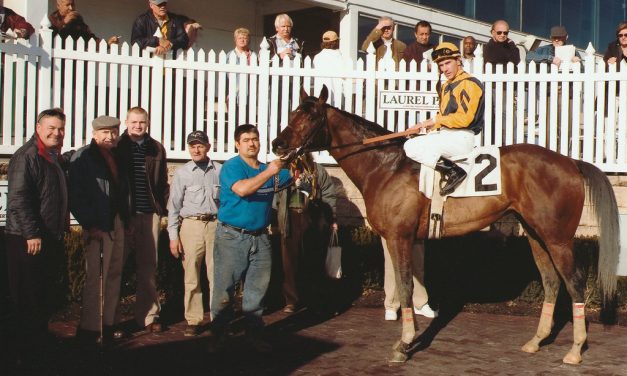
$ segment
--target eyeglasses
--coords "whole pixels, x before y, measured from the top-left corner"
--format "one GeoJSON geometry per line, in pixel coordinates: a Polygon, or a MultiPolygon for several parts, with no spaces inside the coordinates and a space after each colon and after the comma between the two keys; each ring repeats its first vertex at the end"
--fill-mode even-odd
{"type": "Polygon", "coordinates": [[[620,38],[627,38],[627,33],[621,33],[617,34],[617,37],[620,38]]]}
{"type": "Polygon", "coordinates": [[[460,55],[459,51],[455,51],[449,48],[441,48],[433,51],[431,55],[433,60],[436,61],[442,58],[451,57],[451,58],[455,57],[459,57],[460,55]]]}
{"type": "Polygon", "coordinates": [[[380,30],[385,31],[390,30],[394,27],[392,26],[385,26],[380,30]]]}
{"type": "Polygon", "coordinates": [[[509,32],[510,31],[496,31],[494,32],[498,35],[503,35],[507,36],[509,32]]]}
{"type": "Polygon", "coordinates": [[[41,112],[40,113],[37,118],[37,123],[40,123],[43,118],[48,117],[55,117],[60,119],[65,122],[66,117],[64,113],[62,108],[51,108],[53,109],[48,109],[41,112]]]}

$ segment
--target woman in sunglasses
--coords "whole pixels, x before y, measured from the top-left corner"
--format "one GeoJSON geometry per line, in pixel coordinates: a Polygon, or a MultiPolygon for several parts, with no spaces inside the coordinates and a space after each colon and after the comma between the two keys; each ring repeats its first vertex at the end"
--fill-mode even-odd
{"type": "Polygon", "coordinates": [[[520,55],[519,50],[513,41],[508,38],[509,30],[509,26],[507,22],[503,20],[497,20],[492,26],[491,33],[492,37],[485,46],[483,53],[485,63],[500,64],[506,64],[510,62],[514,63],[516,66],[520,61],[520,55]]]}
{"type": "Polygon", "coordinates": [[[415,125],[410,128],[417,129],[424,128],[431,131],[425,135],[412,138],[404,144],[404,149],[408,157],[441,173],[442,179],[446,183],[441,189],[440,194],[444,196],[453,192],[466,176],[466,172],[460,167],[448,158],[469,153],[473,150],[475,135],[483,131],[484,121],[484,106],[483,85],[480,81],[463,70],[460,51],[453,43],[445,42],[438,45],[432,53],[432,60],[437,63],[440,71],[446,78],[446,82],[442,85],[437,84],[437,89],[440,100],[440,111],[435,117],[426,120],[415,125]]]}
{"type": "Polygon", "coordinates": [[[604,59],[607,64],[614,64],[618,63],[617,70],[619,70],[621,61],[627,62],[627,22],[622,22],[617,26],[616,33],[617,39],[609,44],[607,49],[604,55],[604,59]]]}

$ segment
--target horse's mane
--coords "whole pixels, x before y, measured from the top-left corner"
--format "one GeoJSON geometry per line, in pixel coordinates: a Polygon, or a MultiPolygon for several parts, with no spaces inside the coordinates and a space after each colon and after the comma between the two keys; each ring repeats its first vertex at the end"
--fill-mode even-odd
{"type": "MultiPolygon", "coordinates": [[[[407,160],[407,157],[402,146],[405,140],[404,138],[398,138],[379,144],[374,144],[367,150],[372,150],[376,152],[381,162],[381,164],[386,166],[386,168],[396,169],[400,167],[402,163],[407,160]]],[[[355,114],[340,109],[327,104],[327,106],[335,110],[355,124],[357,124],[362,130],[364,139],[368,138],[393,133],[376,123],[355,114]]],[[[419,171],[419,164],[416,163],[416,167],[419,171]]]]}

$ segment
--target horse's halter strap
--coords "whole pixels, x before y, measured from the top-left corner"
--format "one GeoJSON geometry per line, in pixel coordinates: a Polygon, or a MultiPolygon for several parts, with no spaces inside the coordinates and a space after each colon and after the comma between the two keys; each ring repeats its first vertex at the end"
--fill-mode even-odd
{"type": "MultiPolygon", "coordinates": [[[[372,145],[366,146],[361,141],[334,146],[310,148],[310,146],[314,139],[323,128],[327,121],[326,111],[324,111],[322,116],[315,122],[314,126],[304,139],[303,144],[299,147],[295,149],[288,155],[284,159],[285,161],[290,162],[308,152],[315,152],[325,150],[329,151],[332,150],[355,146],[365,146],[362,150],[357,151],[357,153],[363,151],[371,150],[371,149],[398,143],[398,140],[388,140],[388,142],[376,146],[372,145]]],[[[308,102],[317,105],[317,103],[314,99],[307,98],[303,103],[303,104],[308,102]]]]}
{"type": "MultiPolygon", "coordinates": [[[[307,152],[314,152],[328,149],[326,148],[310,148],[310,146],[313,142],[314,139],[324,127],[326,123],[326,111],[323,111],[323,115],[316,121],[313,127],[310,131],[305,137],[302,145],[289,154],[287,160],[291,161],[301,156],[307,152]]],[[[310,99],[306,99],[303,104],[308,102],[317,105],[315,101],[310,99]]]]}

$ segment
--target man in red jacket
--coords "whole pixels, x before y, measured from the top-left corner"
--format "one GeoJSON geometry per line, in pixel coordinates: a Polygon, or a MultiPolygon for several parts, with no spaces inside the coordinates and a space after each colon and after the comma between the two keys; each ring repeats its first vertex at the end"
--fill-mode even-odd
{"type": "MultiPolygon", "coordinates": [[[[23,17],[19,15],[12,10],[1,5],[0,6],[0,31],[5,34],[8,30],[12,30],[18,38],[28,39],[35,31],[32,25],[26,21],[23,17]]],[[[3,2],[0,0],[0,5],[3,2]]]]}

